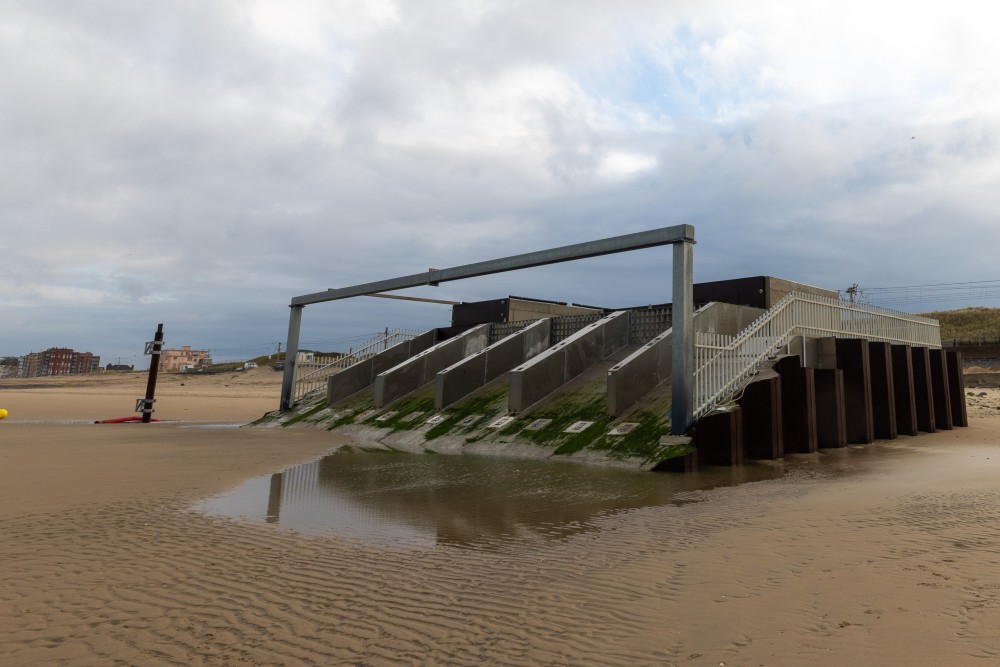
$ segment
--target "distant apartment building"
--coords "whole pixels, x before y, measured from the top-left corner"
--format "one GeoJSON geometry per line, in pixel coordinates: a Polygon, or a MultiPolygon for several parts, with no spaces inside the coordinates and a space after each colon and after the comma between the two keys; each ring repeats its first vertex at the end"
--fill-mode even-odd
{"type": "Polygon", "coordinates": [[[196,367],[208,365],[211,363],[210,355],[208,350],[192,350],[190,346],[182,346],[182,349],[165,349],[161,351],[159,365],[159,370],[164,371],[181,370],[188,367],[196,367]]]}
{"type": "Polygon", "coordinates": [[[19,359],[19,376],[24,377],[35,377],[87,374],[100,370],[100,357],[89,352],[77,352],[70,348],[50,348],[42,352],[31,353],[19,359]]]}

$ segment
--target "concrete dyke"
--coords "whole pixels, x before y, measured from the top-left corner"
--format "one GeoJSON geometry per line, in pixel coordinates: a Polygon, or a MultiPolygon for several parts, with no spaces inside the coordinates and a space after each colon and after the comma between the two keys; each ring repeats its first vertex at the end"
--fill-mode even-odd
{"type": "Polygon", "coordinates": [[[911,352],[913,365],[914,385],[914,398],[917,418],[918,430],[933,434],[937,430],[935,416],[933,386],[931,378],[931,369],[930,350],[926,347],[912,347],[911,352]]]}
{"type": "MultiPolygon", "coordinates": [[[[614,418],[624,414],[655,387],[669,379],[672,371],[672,327],[656,337],[609,370],[607,381],[607,409],[609,418],[614,418]]],[[[695,312],[693,317],[694,331],[720,333],[735,336],[765,311],[757,308],[720,303],[710,303],[695,312]]]]}
{"type": "Polygon", "coordinates": [[[778,459],[784,457],[784,445],[781,378],[776,374],[769,371],[769,376],[757,379],[747,385],[738,401],[742,421],[741,431],[744,435],[744,454],[747,459],[756,460],[765,460],[778,459]]]}
{"type": "Polygon", "coordinates": [[[842,448],[847,446],[847,435],[843,371],[835,369],[814,369],[817,442],[818,448],[842,448]]]}
{"type": "Polygon", "coordinates": [[[891,347],[889,343],[880,341],[868,341],[869,351],[870,375],[871,382],[873,431],[876,438],[887,439],[896,439],[898,435],[897,431],[895,397],[891,347]]]}
{"type": "Polygon", "coordinates": [[[575,377],[628,344],[629,340],[629,312],[617,311],[586,327],[510,371],[510,390],[508,404],[510,412],[515,413],[524,411],[575,377]]]}
{"type": "Polygon", "coordinates": [[[397,365],[378,374],[375,379],[374,396],[374,408],[379,409],[405,396],[433,380],[438,372],[462,359],[481,351],[488,345],[489,333],[489,324],[481,324],[459,335],[430,347],[397,365]]]}
{"type": "Polygon", "coordinates": [[[810,453],[816,452],[818,448],[816,409],[815,369],[802,367],[798,356],[789,356],[778,360],[773,366],[781,379],[782,420],[784,452],[810,453]]]}
{"type": "Polygon", "coordinates": [[[948,382],[948,370],[947,357],[943,350],[931,348],[929,352],[930,356],[930,376],[932,388],[935,421],[936,427],[940,430],[951,430],[954,426],[948,382]]]}
{"type": "Polygon", "coordinates": [[[962,352],[957,350],[944,350],[947,359],[948,369],[948,382],[953,424],[959,427],[968,427],[968,421],[964,380],[962,370],[962,352]]]}
{"type": "Polygon", "coordinates": [[[672,328],[656,337],[621,362],[609,369],[607,380],[607,411],[609,418],[614,418],[624,413],[650,391],[670,378],[672,365],[672,328]]]}
{"type": "Polygon", "coordinates": [[[729,411],[712,413],[699,420],[694,439],[698,457],[698,465],[708,465],[729,466],[740,465],[745,462],[742,417],[739,410],[727,410],[729,411]]]}
{"type": "Polygon", "coordinates": [[[352,365],[328,378],[327,395],[327,404],[332,405],[353,395],[371,386],[378,374],[429,348],[437,342],[438,330],[430,330],[411,339],[399,343],[366,359],[352,365]]]}
{"type": "Polygon", "coordinates": [[[896,424],[898,434],[913,436],[918,435],[918,428],[916,412],[915,391],[913,368],[913,358],[910,345],[895,344],[891,346],[896,424]]]}
{"type": "Polygon", "coordinates": [[[537,321],[472,355],[440,371],[435,378],[435,410],[441,410],[453,404],[519,365],[531,359],[548,348],[551,337],[551,318],[546,318],[537,321]]]}

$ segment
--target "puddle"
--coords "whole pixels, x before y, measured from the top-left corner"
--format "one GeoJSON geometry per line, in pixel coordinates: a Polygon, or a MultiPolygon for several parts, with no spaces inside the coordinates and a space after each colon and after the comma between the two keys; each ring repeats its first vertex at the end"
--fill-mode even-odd
{"type": "Polygon", "coordinates": [[[693,491],[781,477],[789,466],[779,463],[704,470],[687,474],[662,474],[592,467],[572,463],[471,456],[362,452],[349,449],[277,474],[251,480],[228,494],[199,503],[194,509],[212,514],[277,525],[306,534],[343,536],[418,548],[446,544],[487,547],[512,539],[555,539],[596,528],[596,520],[611,513],[635,508],[690,503],[693,491]]]}

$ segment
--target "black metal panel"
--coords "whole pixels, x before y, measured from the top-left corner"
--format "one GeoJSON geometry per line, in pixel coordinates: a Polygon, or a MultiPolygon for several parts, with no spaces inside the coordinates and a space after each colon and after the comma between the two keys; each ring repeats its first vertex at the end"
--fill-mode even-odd
{"type": "Polygon", "coordinates": [[[699,283],[693,284],[693,301],[696,303],[721,302],[738,305],[743,305],[761,308],[767,308],[766,277],[762,276],[699,283]]]}
{"type": "Polygon", "coordinates": [[[846,414],[848,442],[852,444],[871,444],[874,440],[874,431],[872,409],[872,395],[868,341],[860,339],[836,339],[837,367],[844,371],[845,409],[846,414]]]}
{"type": "Polygon", "coordinates": [[[466,302],[452,306],[452,327],[469,327],[485,323],[506,323],[509,314],[508,299],[496,299],[476,302],[466,302]]]}

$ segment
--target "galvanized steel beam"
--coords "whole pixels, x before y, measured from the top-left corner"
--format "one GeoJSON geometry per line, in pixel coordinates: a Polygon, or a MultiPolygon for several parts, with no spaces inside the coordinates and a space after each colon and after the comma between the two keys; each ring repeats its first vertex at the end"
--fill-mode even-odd
{"type": "Polygon", "coordinates": [[[693,421],[693,383],[694,363],[692,246],[695,242],[693,225],[677,225],[459,266],[447,269],[431,269],[423,273],[299,296],[292,298],[280,408],[284,410],[291,409],[302,308],[307,305],[457,280],[666,245],[674,245],[673,278],[674,326],[673,359],[673,406],[671,411],[672,429],[675,434],[687,432],[693,421]]]}

